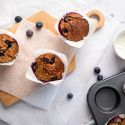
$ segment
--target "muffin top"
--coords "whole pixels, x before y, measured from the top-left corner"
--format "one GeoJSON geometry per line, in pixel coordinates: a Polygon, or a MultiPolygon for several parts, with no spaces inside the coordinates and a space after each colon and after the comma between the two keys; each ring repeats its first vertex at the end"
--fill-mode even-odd
{"type": "Polygon", "coordinates": [[[60,20],[59,25],[60,26],[58,26],[60,34],[68,40],[70,40],[76,42],[84,39],[84,36],[85,38],[88,34],[89,30],[89,25],[87,20],[83,18],[83,16],[77,13],[73,12],[67,14],[60,20]]]}
{"type": "Polygon", "coordinates": [[[47,82],[52,81],[59,80],[61,79],[64,72],[64,65],[62,61],[59,57],[55,55],[50,53],[45,53],[47,54],[43,54],[37,57],[35,62],[31,64],[33,65],[31,66],[34,73],[38,80],[42,81],[43,82],[47,82]]]}
{"type": "Polygon", "coordinates": [[[110,120],[108,124],[106,125],[125,125],[125,118],[122,118],[118,116],[110,120]]]}
{"type": "Polygon", "coordinates": [[[13,61],[16,57],[17,54],[19,50],[19,47],[16,40],[8,35],[6,34],[0,34],[0,63],[5,63],[13,61]]]}

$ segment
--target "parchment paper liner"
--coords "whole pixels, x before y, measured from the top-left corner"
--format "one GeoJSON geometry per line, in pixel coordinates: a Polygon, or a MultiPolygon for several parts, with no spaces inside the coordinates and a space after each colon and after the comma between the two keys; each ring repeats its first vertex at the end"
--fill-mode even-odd
{"type": "Polygon", "coordinates": [[[63,61],[64,67],[64,73],[61,75],[63,76],[62,79],[54,81],[46,82],[45,83],[40,81],[40,79],[39,81],[33,72],[32,68],[31,67],[32,63],[30,64],[26,73],[26,78],[37,83],[41,83],[43,85],[47,84],[47,83],[55,85],[55,86],[60,84],[64,79],[68,68],[68,61],[65,55],[61,53],[57,52],[53,50],[47,49],[39,49],[35,51],[33,55],[33,59],[32,62],[35,62],[36,59],[39,55],[47,53],[51,53],[56,55],[63,61]]]}
{"type": "MultiPolygon", "coordinates": [[[[15,39],[18,45],[18,41],[19,41],[15,35],[15,34],[12,33],[6,30],[2,29],[0,29],[0,34],[6,34],[11,37],[15,39]]],[[[16,60],[16,57],[13,61],[5,63],[0,63],[1,66],[10,66],[14,64],[16,60]]],[[[18,53],[14,56],[17,57],[18,53]]]]}
{"type": "Polygon", "coordinates": [[[66,43],[73,47],[80,48],[85,44],[87,39],[92,35],[96,28],[97,20],[95,19],[89,18],[83,13],[79,11],[71,11],[74,12],[75,12],[83,16],[83,19],[86,19],[88,21],[89,25],[89,32],[87,36],[83,38],[84,39],[76,42],[69,40],[68,40],[60,34],[58,27],[59,23],[62,18],[63,17],[67,14],[71,12],[69,12],[68,12],[58,19],[56,23],[55,24],[55,28],[58,33],[61,37],[62,40],[66,43]]]}
{"type": "MultiPolygon", "coordinates": [[[[26,99],[24,99],[24,97],[33,93],[39,89],[41,88],[42,90],[42,94],[45,94],[43,93],[44,89],[48,91],[50,89],[54,87],[56,87],[51,84],[48,84],[44,86],[41,84],[39,84],[27,79],[26,76],[26,72],[29,66],[29,65],[32,61],[32,55],[35,50],[40,49],[51,49],[55,51],[63,54],[67,57],[68,63],[69,64],[72,58],[76,52],[77,50],[77,48],[72,47],[67,44],[60,39],[60,37],[55,35],[47,29],[43,28],[41,30],[37,30],[35,24],[25,20],[23,20],[18,27],[15,35],[19,40],[18,45],[19,43],[20,50],[18,56],[17,60],[16,58],[16,63],[13,64],[15,65],[4,67],[0,67],[0,82],[1,80],[0,86],[0,90],[4,91],[26,101],[28,100],[26,99]],[[31,29],[34,33],[32,37],[31,38],[27,38],[26,33],[27,30],[31,29]]],[[[45,93],[46,95],[44,95],[51,98],[53,96],[54,92],[50,93],[45,93]]],[[[33,103],[31,102],[27,101],[30,103],[33,103]]]]}
{"type": "Polygon", "coordinates": [[[106,125],[113,119],[118,116],[122,118],[125,118],[125,114],[119,114],[121,115],[117,115],[109,119],[105,124],[106,125]]]}

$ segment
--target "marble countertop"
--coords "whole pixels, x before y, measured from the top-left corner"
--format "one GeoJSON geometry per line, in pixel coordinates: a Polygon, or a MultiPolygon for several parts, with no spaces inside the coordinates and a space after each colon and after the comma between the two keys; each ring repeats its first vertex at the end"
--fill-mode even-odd
{"type": "MultiPolygon", "coordinates": [[[[0,3],[4,3],[2,4],[0,4],[0,9],[1,7],[2,11],[0,11],[0,17],[1,21],[0,23],[1,27],[7,27],[13,24],[14,22],[14,20],[13,20],[16,15],[20,15],[24,17],[30,16],[28,15],[34,12],[37,11],[46,4],[46,8],[50,6],[56,7],[54,5],[54,3],[59,0],[37,0],[37,6],[33,4],[36,3],[36,0],[26,0],[28,1],[16,0],[11,1],[9,0],[1,0],[0,3]],[[5,4],[8,3],[7,5],[5,4]],[[7,7],[4,7],[5,6],[7,7]]],[[[121,27],[125,26],[124,24],[125,20],[125,13],[124,15],[125,9],[124,4],[125,6],[125,1],[123,0],[104,0],[78,0],[79,2],[83,1],[89,4],[87,5],[90,6],[96,6],[101,9],[105,11],[107,14],[112,16],[116,19],[121,22],[121,27]]],[[[83,117],[78,115],[81,114],[83,114],[82,108],[82,104],[80,104],[78,109],[76,109],[70,120],[68,125],[82,125],[81,120],[82,122],[83,117]]],[[[7,125],[1,121],[0,124],[1,125],[7,125]]],[[[63,2],[68,2],[64,0],[63,0],[63,2]]],[[[74,2],[75,2],[75,0],[71,0],[74,2]]]]}

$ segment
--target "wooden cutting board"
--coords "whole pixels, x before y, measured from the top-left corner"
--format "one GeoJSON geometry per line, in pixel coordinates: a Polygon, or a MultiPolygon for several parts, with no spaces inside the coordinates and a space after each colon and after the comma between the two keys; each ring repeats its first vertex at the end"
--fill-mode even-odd
{"type": "MultiPolygon", "coordinates": [[[[56,19],[47,13],[43,11],[41,11],[35,14],[30,17],[27,18],[27,20],[32,22],[34,23],[38,21],[42,21],[44,25],[44,29],[45,28],[49,30],[55,34],[56,36],[57,34],[57,33],[54,27],[55,25],[56,19]]],[[[16,103],[16,102],[20,101],[20,99],[14,96],[2,91],[0,91],[0,99],[2,103],[5,107],[8,107],[16,103]]],[[[71,62],[69,66],[68,71],[67,73],[71,73],[75,68],[75,57],[74,57],[71,62]]],[[[17,28],[19,24],[20,23],[16,24],[8,29],[10,31],[13,33],[15,33],[17,28]]]]}
{"type": "MultiPolygon", "coordinates": [[[[47,13],[43,11],[41,11],[35,14],[30,17],[27,18],[28,21],[34,22],[34,23],[38,21],[42,21],[44,24],[44,28],[45,28],[49,30],[55,34],[56,36],[57,34],[57,33],[54,27],[56,20],[56,19],[47,13]]],[[[20,101],[20,99],[14,96],[2,91],[0,91],[0,99],[2,103],[5,107],[8,107],[14,104],[19,101],[20,101]]],[[[92,10],[88,12],[85,14],[89,17],[97,17],[98,21],[97,26],[96,24],[96,29],[101,29],[99,28],[103,27],[105,20],[104,16],[100,11],[96,10],[92,10]]],[[[69,65],[68,71],[67,74],[72,72],[75,68],[76,64],[75,60],[75,56],[74,56],[70,64],[69,65]]],[[[20,23],[16,24],[8,29],[10,31],[13,33],[15,33],[17,28],[19,24],[20,23]]]]}

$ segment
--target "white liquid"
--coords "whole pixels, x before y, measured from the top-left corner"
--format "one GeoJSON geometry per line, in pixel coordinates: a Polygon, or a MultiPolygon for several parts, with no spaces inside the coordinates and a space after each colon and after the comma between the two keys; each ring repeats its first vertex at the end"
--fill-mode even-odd
{"type": "Polygon", "coordinates": [[[125,59],[125,32],[124,32],[120,33],[120,34],[117,38],[115,42],[115,48],[117,55],[123,59],[125,59]]]}

